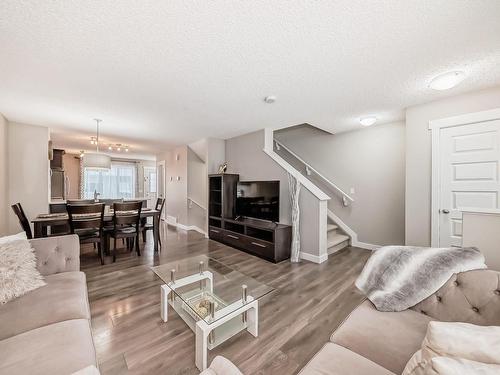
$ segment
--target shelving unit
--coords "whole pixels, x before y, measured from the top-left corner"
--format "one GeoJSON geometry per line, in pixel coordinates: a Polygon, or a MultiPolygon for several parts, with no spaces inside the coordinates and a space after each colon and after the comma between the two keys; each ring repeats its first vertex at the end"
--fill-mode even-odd
{"type": "Polygon", "coordinates": [[[215,240],[273,262],[278,262],[290,258],[291,237],[292,229],[289,225],[274,223],[262,220],[246,218],[236,218],[236,197],[239,174],[217,174],[209,176],[209,238],[215,240]]]}

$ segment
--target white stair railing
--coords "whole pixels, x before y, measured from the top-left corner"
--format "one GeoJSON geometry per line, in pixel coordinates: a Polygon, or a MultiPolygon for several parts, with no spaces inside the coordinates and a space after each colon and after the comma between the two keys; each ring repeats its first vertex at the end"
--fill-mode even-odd
{"type": "Polygon", "coordinates": [[[285,150],[301,163],[304,165],[306,175],[309,176],[313,173],[319,177],[331,187],[342,195],[342,199],[344,206],[348,206],[350,202],[354,202],[354,199],[348,194],[344,191],[338,186],[318,171],[289,148],[279,141],[275,139],[274,140],[275,145],[278,152],[282,148],[285,150]]]}

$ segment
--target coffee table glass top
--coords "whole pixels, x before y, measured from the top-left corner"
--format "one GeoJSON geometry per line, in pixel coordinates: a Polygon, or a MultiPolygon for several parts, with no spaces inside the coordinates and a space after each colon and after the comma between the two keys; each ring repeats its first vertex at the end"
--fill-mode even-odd
{"type": "Polygon", "coordinates": [[[169,302],[178,313],[187,313],[194,321],[202,320],[210,324],[231,313],[246,304],[259,299],[272,292],[274,288],[268,286],[223,264],[215,259],[202,255],[186,259],[172,262],[153,267],[151,267],[152,271],[163,280],[173,294],[174,298],[170,298],[169,302]],[[246,302],[242,299],[246,289],[246,302]],[[175,276],[172,283],[172,272],[175,276]]]}

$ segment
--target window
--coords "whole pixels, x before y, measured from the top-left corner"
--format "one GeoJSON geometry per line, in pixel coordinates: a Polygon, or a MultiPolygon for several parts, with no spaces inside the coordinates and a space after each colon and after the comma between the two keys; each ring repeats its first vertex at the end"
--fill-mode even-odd
{"type": "Polygon", "coordinates": [[[85,168],[83,177],[84,183],[84,194],[83,199],[90,199],[94,197],[94,191],[100,193],[100,198],[112,199],[123,198],[135,198],[136,176],[136,167],[134,163],[112,162],[110,170],[104,170],[89,168],[85,168]]]}

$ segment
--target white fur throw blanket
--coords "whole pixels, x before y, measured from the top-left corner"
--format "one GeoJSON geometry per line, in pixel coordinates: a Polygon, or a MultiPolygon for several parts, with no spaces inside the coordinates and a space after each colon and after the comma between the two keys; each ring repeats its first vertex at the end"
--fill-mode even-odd
{"type": "Polygon", "coordinates": [[[438,291],[453,274],[470,270],[486,268],[484,257],[477,248],[429,248],[406,246],[385,246],[375,251],[365,265],[355,284],[357,288],[363,292],[379,311],[401,311],[413,306],[438,291]]]}

